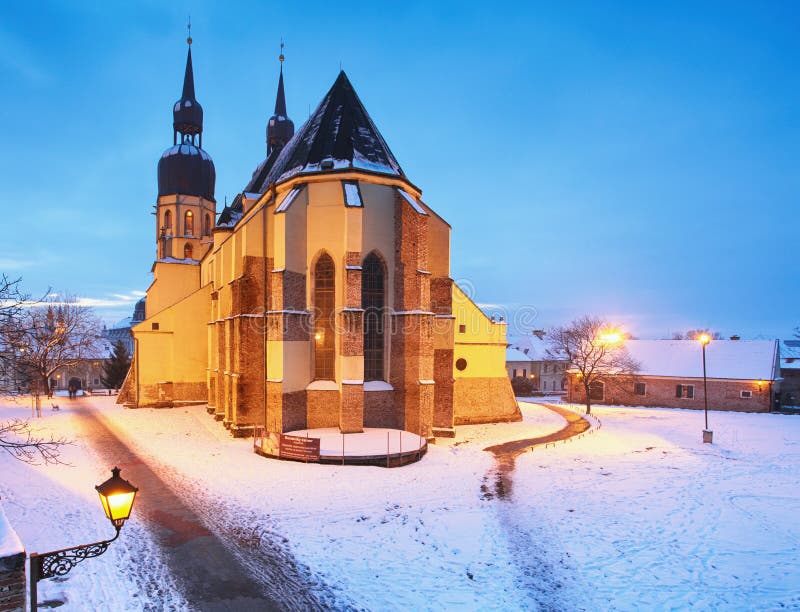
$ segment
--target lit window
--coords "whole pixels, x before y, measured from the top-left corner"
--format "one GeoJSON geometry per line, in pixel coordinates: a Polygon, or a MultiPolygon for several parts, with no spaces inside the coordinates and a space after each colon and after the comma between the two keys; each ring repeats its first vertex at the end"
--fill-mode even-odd
{"type": "Polygon", "coordinates": [[[362,307],[364,311],[364,322],[363,326],[364,340],[364,381],[384,380],[384,324],[385,288],[385,276],[383,263],[378,255],[371,252],[364,261],[362,267],[362,307]]]}
{"type": "Polygon", "coordinates": [[[187,259],[192,259],[193,251],[192,245],[190,243],[186,243],[184,247],[184,258],[187,259]]]}
{"type": "Polygon", "coordinates": [[[328,254],[323,254],[318,261],[314,270],[314,306],[315,310],[314,329],[314,367],[316,379],[335,380],[335,337],[333,316],[334,312],[335,290],[334,265],[332,258],[328,254]]]}
{"type": "Polygon", "coordinates": [[[194,235],[194,219],[192,211],[186,211],[184,219],[184,235],[190,236],[194,235]]]}

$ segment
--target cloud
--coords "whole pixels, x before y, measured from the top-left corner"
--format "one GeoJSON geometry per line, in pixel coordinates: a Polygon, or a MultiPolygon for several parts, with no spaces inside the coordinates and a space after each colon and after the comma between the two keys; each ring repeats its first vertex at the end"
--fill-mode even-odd
{"type": "MultiPolygon", "coordinates": [[[[50,304],[61,305],[67,304],[102,309],[109,309],[125,307],[132,307],[145,293],[140,291],[131,291],[127,293],[112,293],[105,297],[77,296],[62,296],[58,293],[54,292],[49,294],[50,301],[46,302],[50,304]],[[63,301],[58,301],[58,297],[62,297],[63,301]]],[[[41,302],[28,302],[25,306],[34,307],[42,304],[41,302]]]]}
{"type": "Polygon", "coordinates": [[[35,263],[31,260],[27,260],[19,258],[11,256],[13,257],[0,257],[0,270],[20,270],[29,267],[35,263]]]}

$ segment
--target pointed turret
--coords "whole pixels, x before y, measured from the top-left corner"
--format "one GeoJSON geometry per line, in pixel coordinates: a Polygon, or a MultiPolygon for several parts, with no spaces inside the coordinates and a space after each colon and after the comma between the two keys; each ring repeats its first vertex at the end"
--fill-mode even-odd
{"type": "MultiPolygon", "coordinates": [[[[294,134],[294,125],[287,115],[282,67],[285,58],[282,51],[279,57],[280,65],[280,71],[277,95],[275,105],[274,115],[269,119],[267,129],[267,157],[274,151],[280,151],[291,139],[294,134]]],[[[283,43],[281,43],[281,52],[283,49],[283,43]]]]}
{"type": "Polygon", "coordinates": [[[158,166],[158,174],[159,196],[176,194],[200,196],[214,202],[215,174],[214,164],[210,157],[202,148],[203,112],[201,105],[196,101],[191,50],[192,40],[190,36],[186,41],[189,44],[181,99],[175,103],[173,110],[173,146],[164,152],[158,166]]]}
{"type": "Polygon", "coordinates": [[[181,99],[174,104],[173,113],[174,144],[177,144],[177,135],[181,133],[181,142],[190,142],[195,145],[195,137],[199,136],[198,146],[202,147],[203,113],[201,105],[196,101],[195,93],[191,49],[191,41],[189,43],[182,94],[181,99]]]}
{"type": "Polygon", "coordinates": [[[346,168],[356,168],[388,175],[405,176],[402,169],[366,110],[345,73],[341,71],[333,85],[315,111],[287,146],[271,155],[256,169],[245,191],[263,193],[269,184],[282,181],[301,173],[313,173],[340,170],[346,168]]]}

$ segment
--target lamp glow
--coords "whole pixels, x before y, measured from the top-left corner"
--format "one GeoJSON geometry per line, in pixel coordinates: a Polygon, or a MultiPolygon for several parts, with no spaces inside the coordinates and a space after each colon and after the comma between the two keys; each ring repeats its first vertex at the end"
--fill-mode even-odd
{"type": "Polygon", "coordinates": [[[711,337],[707,334],[701,334],[698,338],[698,340],[702,343],[700,344],[706,345],[710,343],[711,339],[711,337]]]}
{"type": "Polygon", "coordinates": [[[100,485],[95,487],[98,492],[105,514],[115,527],[120,528],[129,517],[138,488],[120,477],[120,469],[116,467],[112,470],[112,477],[100,485]]]}
{"type": "Polygon", "coordinates": [[[621,342],[623,338],[620,332],[612,329],[600,335],[600,340],[605,344],[617,344],[621,342]]]}

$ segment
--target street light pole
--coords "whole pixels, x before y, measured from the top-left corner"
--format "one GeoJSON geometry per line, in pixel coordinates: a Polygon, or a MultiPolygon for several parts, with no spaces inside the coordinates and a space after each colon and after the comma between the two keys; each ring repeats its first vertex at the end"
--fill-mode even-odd
{"type": "Polygon", "coordinates": [[[703,432],[703,443],[712,443],[713,439],[713,432],[709,430],[708,421],[708,406],[707,383],[706,354],[706,346],[710,343],[711,339],[708,334],[703,334],[699,337],[702,347],[703,373],[705,425],[703,432]]]}

